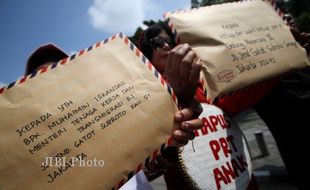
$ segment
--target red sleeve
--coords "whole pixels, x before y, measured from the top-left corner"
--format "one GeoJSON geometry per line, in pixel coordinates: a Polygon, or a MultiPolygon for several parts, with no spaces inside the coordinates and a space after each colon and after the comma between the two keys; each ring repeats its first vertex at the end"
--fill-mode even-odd
{"type": "MultiPolygon", "coordinates": [[[[280,80],[276,79],[277,80],[272,80],[253,85],[245,88],[236,92],[231,95],[222,97],[217,101],[213,104],[221,108],[224,112],[228,113],[232,116],[234,116],[245,110],[254,106],[255,105],[274,88],[279,85],[280,80]]],[[[201,102],[205,102],[209,103],[209,102],[206,98],[204,90],[202,84],[199,84],[198,88],[196,92],[196,98],[201,102]]]]}

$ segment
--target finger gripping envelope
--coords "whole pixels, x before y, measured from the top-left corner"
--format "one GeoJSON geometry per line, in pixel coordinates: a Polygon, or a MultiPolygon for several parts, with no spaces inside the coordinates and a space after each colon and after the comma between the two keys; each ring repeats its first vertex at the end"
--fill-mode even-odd
{"type": "Polygon", "coordinates": [[[169,25],[176,35],[176,39],[178,43],[188,43],[194,51],[202,60],[203,68],[202,68],[204,84],[207,91],[207,98],[213,101],[217,98],[227,95],[254,84],[274,78],[293,70],[309,66],[309,62],[307,58],[306,52],[294,39],[287,25],[282,19],[283,13],[275,10],[276,6],[274,1],[250,0],[252,1],[237,2],[218,5],[214,5],[186,11],[180,11],[173,13],[167,13],[163,16],[169,21],[169,25]]]}
{"type": "Polygon", "coordinates": [[[160,152],[159,148],[164,147],[174,124],[173,114],[177,110],[175,97],[173,92],[138,49],[123,34],[118,34],[104,41],[98,43],[50,66],[10,84],[1,90],[0,97],[0,136],[0,189],[118,189],[125,181],[136,173],[145,164],[145,160],[151,160],[160,152]]]}

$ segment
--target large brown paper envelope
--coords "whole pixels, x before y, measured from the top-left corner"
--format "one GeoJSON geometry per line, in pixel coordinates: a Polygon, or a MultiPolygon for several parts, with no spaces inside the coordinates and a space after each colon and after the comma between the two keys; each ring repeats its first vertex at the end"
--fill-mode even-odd
{"type": "Polygon", "coordinates": [[[150,63],[125,36],[119,34],[103,42],[98,43],[58,63],[19,80],[0,90],[0,137],[0,189],[109,189],[120,186],[147,162],[160,153],[160,148],[166,147],[174,122],[173,116],[177,108],[174,99],[168,92],[173,93],[150,63]],[[44,167],[45,157],[52,157],[50,167],[44,167]],[[56,158],[63,166],[56,166],[56,158]]]}
{"type": "Polygon", "coordinates": [[[214,101],[215,98],[238,90],[253,84],[273,78],[292,70],[304,67],[309,66],[309,62],[307,58],[306,52],[294,39],[288,27],[278,14],[283,15],[282,13],[277,13],[269,2],[264,2],[260,0],[230,3],[199,8],[188,11],[181,11],[173,13],[166,13],[165,18],[169,20],[171,28],[176,32],[178,43],[188,43],[203,61],[203,72],[205,84],[207,91],[207,97],[214,101]]]}

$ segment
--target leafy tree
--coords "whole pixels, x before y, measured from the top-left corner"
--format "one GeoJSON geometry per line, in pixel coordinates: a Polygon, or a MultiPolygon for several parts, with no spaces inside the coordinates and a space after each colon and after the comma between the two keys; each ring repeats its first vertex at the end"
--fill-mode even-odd
{"type": "Polygon", "coordinates": [[[191,0],[192,9],[193,8],[198,7],[211,5],[216,4],[218,4],[230,2],[236,1],[238,0],[199,0],[201,1],[197,0],[191,0]]]}
{"type": "Polygon", "coordinates": [[[134,43],[138,48],[139,45],[139,40],[141,33],[142,35],[143,29],[140,27],[138,27],[135,32],[133,36],[129,37],[130,41],[134,43]]]}
{"type": "Polygon", "coordinates": [[[310,32],[310,1],[308,0],[289,0],[288,2],[284,2],[285,6],[285,11],[292,14],[295,20],[297,28],[301,31],[306,32],[310,32]]]}
{"type": "Polygon", "coordinates": [[[308,12],[304,12],[299,15],[295,20],[298,28],[300,31],[310,33],[310,11],[306,11],[308,12]]]}
{"type": "Polygon", "coordinates": [[[199,1],[197,0],[191,0],[191,7],[194,8],[198,8],[200,5],[199,1]]]}

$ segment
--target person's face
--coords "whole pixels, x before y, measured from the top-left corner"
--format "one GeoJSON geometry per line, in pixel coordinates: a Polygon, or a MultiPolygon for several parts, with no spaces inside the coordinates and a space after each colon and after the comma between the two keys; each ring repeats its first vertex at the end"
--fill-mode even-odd
{"type": "Polygon", "coordinates": [[[172,47],[169,47],[172,45],[169,45],[171,41],[172,40],[165,31],[162,31],[161,33],[154,38],[153,38],[149,41],[152,43],[153,47],[153,53],[152,60],[151,60],[155,68],[162,74],[164,74],[165,70],[165,66],[167,65],[167,60],[168,54],[172,47]]]}

